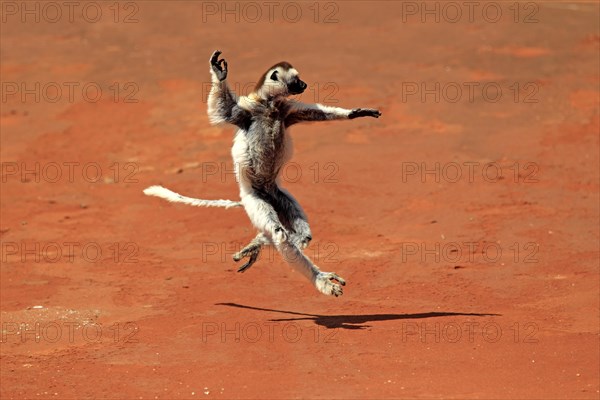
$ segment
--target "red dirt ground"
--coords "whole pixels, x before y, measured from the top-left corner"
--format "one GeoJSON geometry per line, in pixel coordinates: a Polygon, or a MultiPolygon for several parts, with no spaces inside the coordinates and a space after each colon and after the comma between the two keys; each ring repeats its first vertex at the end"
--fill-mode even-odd
{"type": "Polygon", "coordinates": [[[427,3],[438,15],[426,13],[421,2],[292,3],[284,13],[280,3],[271,22],[265,5],[260,16],[240,3],[229,3],[234,14],[225,14],[220,2],[103,2],[97,23],[93,7],[76,6],[71,22],[67,6],[28,2],[29,15],[21,2],[2,2],[2,137],[1,398],[40,398],[218,398],[532,398],[597,399],[599,395],[599,30],[598,3],[500,3],[501,19],[494,23],[496,9],[479,5],[470,16],[463,3],[460,17],[443,3],[427,3]],[[193,197],[237,199],[229,154],[234,128],[209,126],[206,114],[209,55],[218,47],[229,62],[229,83],[240,92],[269,66],[281,60],[289,60],[312,88],[300,100],[349,107],[379,107],[383,118],[301,125],[292,129],[297,153],[283,180],[310,216],[314,240],[307,252],[323,270],[337,272],[349,281],[342,298],[323,297],[271,251],[246,273],[238,275],[230,254],[255,235],[243,210],[197,209],[144,196],[142,189],[156,183],[193,197]]]}

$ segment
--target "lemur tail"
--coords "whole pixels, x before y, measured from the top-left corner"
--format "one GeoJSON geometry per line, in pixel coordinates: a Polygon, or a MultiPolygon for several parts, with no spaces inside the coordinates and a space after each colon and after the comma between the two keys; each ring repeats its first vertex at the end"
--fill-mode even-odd
{"type": "Polygon", "coordinates": [[[241,207],[242,203],[229,200],[205,200],[187,197],[174,192],[161,186],[155,185],[147,188],[143,191],[146,195],[159,197],[171,202],[176,202],[201,207],[222,207],[224,208],[241,207]]]}

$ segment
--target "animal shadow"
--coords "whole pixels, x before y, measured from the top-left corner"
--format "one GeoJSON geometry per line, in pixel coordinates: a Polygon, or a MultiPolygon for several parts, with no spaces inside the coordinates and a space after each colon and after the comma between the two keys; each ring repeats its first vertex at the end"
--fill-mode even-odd
{"type": "Polygon", "coordinates": [[[441,312],[433,312],[406,314],[367,314],[345,315],[327,315],[311,314],[292,311],[272,309],[256,307],[233,303],[216,303],[216,305],[240,308],[259,311],[271,312],[290,315],[294,315],[296,317],[271,319],[269,320],[275,322],[291,321],[312,320],[315,324],[332,329],[338,328],[349,329],[363,329],[369,327],[368,322],[397,320],[418,319],[451,316],[474,316],[478,317],[491,316],[500,316],[500,314],[482,313],[441,312]]]}

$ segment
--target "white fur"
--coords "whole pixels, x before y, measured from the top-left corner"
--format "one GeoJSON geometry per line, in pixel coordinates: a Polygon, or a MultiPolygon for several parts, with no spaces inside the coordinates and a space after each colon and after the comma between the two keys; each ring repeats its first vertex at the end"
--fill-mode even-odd
{"type": "Polygon", "coordinates": [[[275,243],[285,240],[288,236],[283,232],[275,232],[280,225],[274,222],[278,220],[277,213],[271,205],[258,197],[255,193],[247,174],[247,170],[249,163],[247,148],[248,148],[247,139],[243,130],[239,130],[235,137],[232,149],[232,156],[234,163],[236,176],[239,186],[241,203],[244,207],[252,223],[259,231],[264,233],[275,243]]]}
{"type": "Polygon", "coordinates": [[[187,197],[174,192],[161,186],[155,185],[147,188],[143,191],[145,195],[159,197],[171,202],[182,203],[194,206],[205,207],[220,207],[225,208],[240,207],[243,205],[239,202],[235,202],[230,200],[205,200],[187,197]]]}
{"type": "Polygon", "coordinates": [[[211,69],[211,73],[213,74],[213,81],[209,95],[207,101],[208,114],[209,122],[213,125],[224,123],[225,119],[217,112],[216,113],[218,97],[215,95],[221,90],[227,90],[227,85],[226,81],[219,82],[215,74],[211,69]]]}
{"type": "Polygon", "coordinates": [[[292,106],[291,113],[304,110],[319,110],[325,113],[327,117],[327,120],[347,119],[352,110],[338,107],[327,106],[319,103],[313,104],[309,104],[303,103],[298,101],[290,100],[292,106]]]}

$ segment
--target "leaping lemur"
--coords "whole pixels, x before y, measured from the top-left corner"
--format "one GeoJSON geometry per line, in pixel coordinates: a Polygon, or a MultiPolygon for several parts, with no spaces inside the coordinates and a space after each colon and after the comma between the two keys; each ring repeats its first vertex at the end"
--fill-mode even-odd
{"type": "Polygon", "coordinates": [[[255,238],[233,257],[236,262],[248,256],[248,260],[237,272],[243,272],[255,263],[263,245],[273,244],[288,263],[308,278],[322,294],[340,296],[345,281],[335,273],[321,271],[302,251],[312,239],[311,231],[304,210],[293,196],[280,186],[279,175],[281,169],[291,156],[291,139],[286,129],[299,122],[350,119],[368,116],[378,118],[381,114],[378,110],[358,108],[352,110],[318,104],[308,105],[287,98],[291,95],[301,94],[308,85],[299,78],[298,71],[287,62],[276,63],[263,74],[252,93],[247,96],[237,97],[229,88],[226,80],[228,72],[227,61],[219,58],[221,51],[216,50],[210,58],[210,71],[212,78],[212,88],[208,97],[208,117],[212,125],[226,122],[237,126],[232,151],[236,177],[240,190],[240,201],[194,199],[180,195],[160,186],[152,186],[144,190],[145,194],[160,197],[172,202],[180,202],[195,206],[218,207],[244,207],[252,223],[259,231],[255,238]]]}

